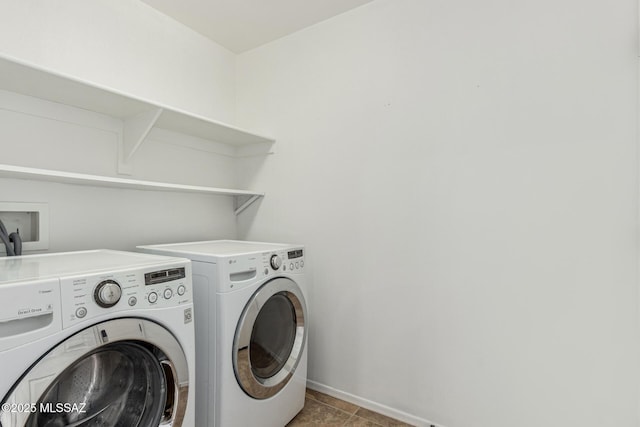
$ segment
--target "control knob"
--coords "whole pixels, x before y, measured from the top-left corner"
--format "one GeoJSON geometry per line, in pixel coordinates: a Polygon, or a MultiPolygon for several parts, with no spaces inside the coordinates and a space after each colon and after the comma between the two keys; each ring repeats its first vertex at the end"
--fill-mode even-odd
{"type": "Polygon", "coordinates": [[[121,287],[116,281],[110,280],[106,280],[99,283],[96,288],[94,294],[94,299],[98,305],[104,308],[108,308],[112,307],[117,304],[121,297],[122,293],[121,287]]]}
{"type": "Polygon", "coordinates": [[[275,255],[272,255],[270,259],[270,263],[271,267],[275,270],[277,270],[281,267],[282,263],[282,261],[280,257],[278,255],[274,254],[275,255]]]}

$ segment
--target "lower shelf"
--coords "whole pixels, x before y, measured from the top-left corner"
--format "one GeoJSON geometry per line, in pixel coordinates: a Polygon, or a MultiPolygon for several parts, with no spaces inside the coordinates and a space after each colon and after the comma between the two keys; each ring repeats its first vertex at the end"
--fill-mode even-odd
{"type": "Polygon", "coordinates": [[[264,193],[259,193],[243,190],[229,189],[148,181],[94,175],[26,167],[0,164],[0,177],[5,178],[36,180],[81,185],[142,190],[196,193],[215,195],[233,196],[235,200],[235,215],[239,214],[254,202],[264,196],[264,193]]]}

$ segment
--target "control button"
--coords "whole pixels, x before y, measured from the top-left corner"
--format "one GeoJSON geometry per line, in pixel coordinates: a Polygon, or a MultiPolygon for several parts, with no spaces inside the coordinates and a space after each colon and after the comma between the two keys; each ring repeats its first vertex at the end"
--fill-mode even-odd
{"type": "Polygon", "coordinates": [[[94,294],[94,298],[97,304],[103,308],[107,308],[112,307],[117,304],[121,297],[122,293],[121,288],[119,284],[113,280],[106,280],[99,283],[95,290],[94,294]]]}
{"type": "Polygon", "coordinates": [[[294,264],[292,263],[290,263],[290,270],[293,270],[294,268],[294,264]]]}
{"type": "Polygon", "coordinates": [[[271,256],[270,261],[271,266],[274,270],[278,270],[281,266],[282,265],[282,261],[280,257],[277,255],[275,254],[271,256]]]}
{"type": "Polygon", "coordinates": [[[156,292],[151,292],[148,296],[148,300],[150,303],[154,303],[157,302],[158,298],[158,296],[156,292]]]}
{"type": "Polygon", "coordinates": [[[295,268],[298,269],[299,267],[299,262],[296,262],[295,264],[295,268]]]}
{"type": "Polygon", "coordinates": [[[76,311],[75,313],[78,318],[84,318],[87,314],[87,309],[84,307],[79,307],[76,311]]]}
{"type": "Polygon", "coordinates": [[[300,266],[303,267],[304,267],[304,261],[300,261],[300,266]]]}
{"type": "Polygon", "coordinates": [[[170,299],[173,295],[173,291],[170,289],[165,289],[163,294],[165,299],[170,299]]]}
{"type": "Polygon", "coordinates": [[[184,295],[186,291],[186,289],[184,285],[180,285],[177,289],[177,294],[180,296],[184,295]]]}
{"type": "Polygon", "coordinates": [[[269,271],[269,269],[267,268],[265,268],[264,273],[266,275],[268,275],[269,271]]]}
{"type": "Polygon", "coordinates": [[[133,296],[128,299],[128,304],[131,306],[135,306],[137,302],[137,298],[134,296],[133,296]]]}
{"type": "Polygon", "coordinates": [[[283,264],[283,271],[286,271],[287,269],[286,263],[284,266],[283,264]]]}

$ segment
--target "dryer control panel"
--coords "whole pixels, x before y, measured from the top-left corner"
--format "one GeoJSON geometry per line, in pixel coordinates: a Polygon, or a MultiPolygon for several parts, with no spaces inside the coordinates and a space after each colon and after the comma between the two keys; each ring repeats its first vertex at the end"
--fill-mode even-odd
{"type": "Polygon", "coordinates": [[[67,277],[60,280],[61,291],[63,327],[68,327],[78,322],[116,312],[172,307],[193,303],[190,262],[182,265],[173,265],[162,268],[140,270],[134,269],[102,274],[67,277]]]}
{"type": "Polygon", "coordinates": [[[267,275],[272,271],[291,272],[295,272],[301,270],[304,266],[304,250],[300,248],[298,249],[294,249],[283,251],[265,253],[263,254],[264,274],[267,275]]]}
{"type": "Polygon", "coordinates": [[[219,270],[220,278],[217,291],[222,292],[234,291],[253,284],[257,280],[262,280],[271,276],[284,275],[303,274],[305,264],[304,249],[301,247],[267,252],[234,256],[221,260],[219,270]]]}

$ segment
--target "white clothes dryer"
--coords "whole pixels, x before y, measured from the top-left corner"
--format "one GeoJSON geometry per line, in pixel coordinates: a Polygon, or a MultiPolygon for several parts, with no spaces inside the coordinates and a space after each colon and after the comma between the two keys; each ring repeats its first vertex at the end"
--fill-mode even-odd
{"type": "Polygon", "coordinates": [[[190,258],[193,267],[194,301],[196,336],[196,422],[197,426],[234,427],[258,426],[265,427],[283,427],[304,407],[307,369],[307,308],[305,298],[305,268],[304,246],[295,245],[223,240],[137,247],[144,252],[190,258]]]}
{"type": "Polygon", "coordinates": [[[99,250],[0,258],[0,399],[0,427],[80,426],[194,427],[195,398],[194,394],[195,366],[191,266],[190,260],[126,252],[99,250]]]}

